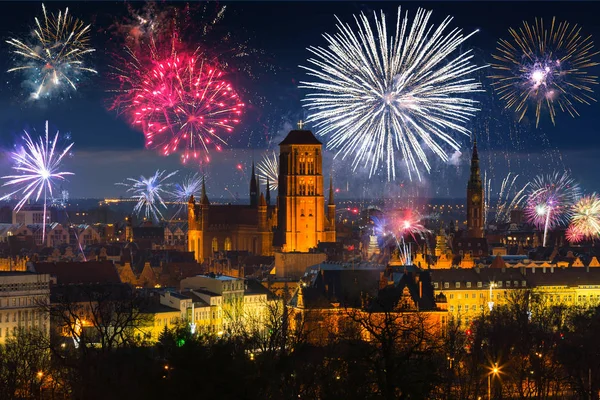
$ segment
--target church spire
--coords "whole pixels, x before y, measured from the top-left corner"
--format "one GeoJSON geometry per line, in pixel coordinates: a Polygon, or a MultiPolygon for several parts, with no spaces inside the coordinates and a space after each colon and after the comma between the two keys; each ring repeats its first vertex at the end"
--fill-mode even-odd
{"type": "Polygon", "coordinates": [[[202,178],[201,195],[201,204],[209,204],[208,198],[206,192],[205,180],[205,176],[204,174],[202,178]]]}
{"type": "Polygon", "coordinates": [[[258,206],[259,198],[258,186],[255,171],[254,159],[252,162],[252,168],[250,184],[250,202],[251,206],[258,206]]]}
{"type": "Polygon", "coordinates": [[[479,162],[477,144],[477,140],[474,138],[472,155],[471,162],[470,172],[469,187],[474,188],[481,187],[482,183],[481,178],[479,162]]]}

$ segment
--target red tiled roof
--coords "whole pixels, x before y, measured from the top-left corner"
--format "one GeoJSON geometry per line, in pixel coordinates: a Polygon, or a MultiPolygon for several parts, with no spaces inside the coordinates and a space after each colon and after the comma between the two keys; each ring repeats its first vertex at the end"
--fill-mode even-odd
{"type": "Polygon", "coordinates": [[[57,284],[71,284],[110,283],[121,283],[117,269],[111,261],[91,261],[87,262],[41,262],[33,264],[36,272],[48,274],[56,277],[57,284]]]}

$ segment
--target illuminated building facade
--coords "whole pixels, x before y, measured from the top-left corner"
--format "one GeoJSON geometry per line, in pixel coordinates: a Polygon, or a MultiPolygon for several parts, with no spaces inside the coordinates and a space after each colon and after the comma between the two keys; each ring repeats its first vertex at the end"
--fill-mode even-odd
{"type": "Polygon", "coordinates": [[[194,197],[190,197],[188,204],[188,251],[194,252],[197,262],[201,263],[210,259],[218,252],[229,251],[247,251],[256,255],[273,255],[273,230],[277,222],[277,207],[268,205],[263,194],[257,195],[259,187],[253,164],[250,189],[250,205],[217,205],[211,204],[208,198],[204,181],[203,180],[200,204],[196,204],[194,197]]]}
{"type": "Polygon", "coordinates": [[[275,246],[285,252],[307,252],[322,242],[336,242],[335,219],[335,209],[333,185],[331,175],[329,183],[329,200],[325,207],[324,179],[322,167],[322,143],[308,130],[292,130],[280,144],[280,150],[278,194],[279,217],[275,239],[275,246]]]}
{"type": "Polygon", "coordinates": [[[39,274],[28,272],[0,272],[0,344],[4,344],[6,340],[14,336],[20,329],[29,330],[36,329],[48,334],[49,330],[49,322],[48,313],[40,309],[40,305],[44,305],[49,303],[50,293],[50,276],[47,274],[39,274]]]}

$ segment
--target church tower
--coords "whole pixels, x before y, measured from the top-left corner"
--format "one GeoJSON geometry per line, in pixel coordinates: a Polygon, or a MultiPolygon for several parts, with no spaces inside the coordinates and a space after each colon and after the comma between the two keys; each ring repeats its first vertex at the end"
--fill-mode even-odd
{"type": "Polygon", "coordinates": [[[322,168],[322,143],[315,137],[311,131],[302,129],[302,123],[299,123],[299,129],[290,131],[286,138],[280,144],[280,152],[278,194],[278,229],[273,243],[284,252],[306,252],[317,246],[319,242],[335,241],[335,221],[330,222],[327,214],[335,213],[335,207],[333,203],[333,196],[330,197],[330,203],[326,209],[322,168]]]}
{"type": "Polygon", "coordinates": [[[480,171],[476,138],[474,141],[470,172],[470,177],[467,188],[467,236],[471,238],[483,238],[484,234],[484,220],[483,216],[484,208],[484,194],[480,171]]]}
{"type": "Polygon", "coordinates": [[[258,188],[258,183],[257,178],[255,173],[255,169],[254,160],[252,163],[252,170],[250,184],[250,205],[253,207],[257,207],[259,203],[259,198],[260,194],[258,188]]]}

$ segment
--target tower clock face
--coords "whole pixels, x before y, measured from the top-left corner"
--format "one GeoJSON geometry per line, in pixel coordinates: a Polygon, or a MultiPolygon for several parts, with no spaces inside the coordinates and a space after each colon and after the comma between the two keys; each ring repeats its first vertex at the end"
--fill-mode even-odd
{"type": "Polygon", "coordinates": [[[477,194],[474,194],[472,197],[472,202],[477,203],[475,202],[479,202],[480,198],[481,197],[477,194]]]}

